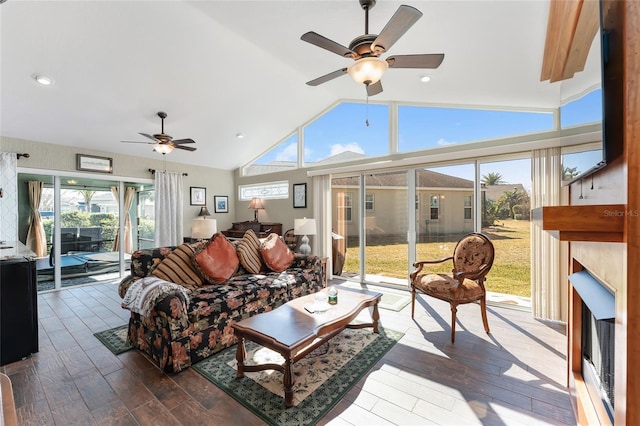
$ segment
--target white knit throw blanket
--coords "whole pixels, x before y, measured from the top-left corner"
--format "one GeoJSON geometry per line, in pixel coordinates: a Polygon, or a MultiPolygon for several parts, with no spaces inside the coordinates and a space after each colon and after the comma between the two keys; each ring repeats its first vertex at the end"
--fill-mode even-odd
{"type": "Polygon", "coordinates": [[[188,295],[187,290],[183,287],[174,283],[168,282],[155,277],[144,277],[134,282],[129,288],[126,293],[121,306],[125,309],[128,309],[141,315],[148,317],[158,301],[162,300],[165,296],[179,292],[184,296],[188,305],[188,295]]]}

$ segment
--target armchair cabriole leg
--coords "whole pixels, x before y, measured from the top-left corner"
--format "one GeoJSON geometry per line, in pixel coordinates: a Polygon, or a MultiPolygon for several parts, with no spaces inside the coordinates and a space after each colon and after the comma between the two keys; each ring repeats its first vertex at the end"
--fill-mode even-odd
{"type": "Polygon", "coordinates": [[[451,304],[452,319],[451,328],[451,339],[452,345],[455,341],[455,335],[456,319],[457,307],[455,304],[451,304]]]}
{"type": "Polygon", "coordinates": [[[411,318],[414,319],[415,304],[416,294],[416,290],[414,286],[412,284],[412,293],[411,318]]]}
{"type": "Polygon", "coordinates": [[[486,309],[486,296],[480,299],[481,312],[482,316],[483,323],[486,333],[489,335],[490,331],[487,318],[486,309]]]}

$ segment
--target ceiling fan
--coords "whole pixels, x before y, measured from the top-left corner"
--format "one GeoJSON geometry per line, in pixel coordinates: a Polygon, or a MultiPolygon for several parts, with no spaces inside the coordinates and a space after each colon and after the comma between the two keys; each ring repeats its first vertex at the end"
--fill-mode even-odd
{"type": "Polygon", "coordinates": [[[378,56],[387,51],[422,15],[420,11],[410,6],[401,5],[382,30],[379,35],[369,33],[369,10],[376,5],[376,0],[359,0],[360,5],[365,11],[365,34],[357,37],[346,47],[312,31],[306,33],[301,36],[302,40],[342,56],[356,60],[351,66],[337,70],[315,79],[307,82],[307,85],[316,86],[348,73],[358,83],[365,84],[368,96],[376,95],[383,91],[380,80],[388,68],[408,68],[435,69],[441,64],[444,58],[444,54],[418,54],[390,56],[385,61],[378,56]]]}
{"type": "Polygon", "coordinates": [[[180,149],[190,151],[195,151],[197,148],[186,146],[183,144],[190,144],[196,142],[190,138],[184,139],[173,140],[172,136],[164,133],[164,120],[168,115],[164,112],[158,112],[157,114],[161,119],[161,133],[152,135],[140,132],[139,134],[149,139],[154,142],[123,141],[120,142],[129,143],[138,143],[155,145],[154,150],[160,153],[165,154],[169,153],[175,149],[180,149]]]}

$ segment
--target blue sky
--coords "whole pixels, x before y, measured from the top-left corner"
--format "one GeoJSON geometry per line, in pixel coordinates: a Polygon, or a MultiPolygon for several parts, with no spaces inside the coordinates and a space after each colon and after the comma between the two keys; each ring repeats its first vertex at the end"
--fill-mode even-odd
{"type": "MultiPolygon", "coordinates": [[[[477,110],[400,106],[398,112],[398,137],[399,151],[404,152],[455,144],[524,134],[553,129],[553,116],[549,113],[477,110]]],[[[389,127],[388,122],[389,110],[388,105],[356,103],[341,103],[304,129],[305,147],[305,162],[314,162],[346,151],[350,151],[370,156],[380,156],[389,153],[389,127]]],[[[602,108],[602,90],[597,90],[561,108],[561,126],[567,127],[601,120],[602,108]]],[[[526,160],[484,164],[481,168],[481,175],[491,172],[501,173],[506,183],[522,183],[526,188],[530,188],[530,162],[526,160]]],[[[293,135],[259,160],[259,165],[275,160],[284,161],[295,161],[297,153],[297,135],[293,135]]],[[[591,153],[580,156],[572,156],[570,167],[577,166],[581,172],[601,160],[601,153],[591,153]]],[[[467,166],[456,169],[459,177],[473,180],[473,170],[469,174],[467,166]]]]}

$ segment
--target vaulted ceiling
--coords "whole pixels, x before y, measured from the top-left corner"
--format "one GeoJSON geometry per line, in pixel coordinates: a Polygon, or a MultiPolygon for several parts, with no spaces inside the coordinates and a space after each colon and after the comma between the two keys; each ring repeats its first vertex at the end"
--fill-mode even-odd
{"type": "MultiPolygon", "coordinates": [[[[346,75],[314,88],[304,82],[349,65],[352,61],[299,40],[303,33],[313,30],[344,45],[364,32],[364,13],[357,0],[317,1],[27,1],[9,0],[0,6],[1,64],[0,133],[4,136],[159,159],[151,145],[120,143],[124,140],[145,141],[139,132],[153,134],[161,131],[157,111],[166,111],[165,132],[176,138],[194,138],[197,152],[173,151],[170,160],[230,170],[240,167],[339,100],[365,101],[365,89],[346,75]],[[45,74],[55,82],[46,88],[33,82],[33,74],[45,74]]],[[[563,100],[594,86],[599,76],[598,55],[589,55],[586,70],[563,82],[540,81],[550,5],[548,0],[488,1],[407,1],[379,0],[370,13],[369,32],[378,33],[401,4],[412,5],[425,15],[385,54],[445,53],[445,60],[437,70],[390,69],[381,80],[385,91],[369,100],[449,105],[547,109],[556,108],[563,100]],[[419,76],[430,75],[430,83],[420,83],[419,76]]]]}

